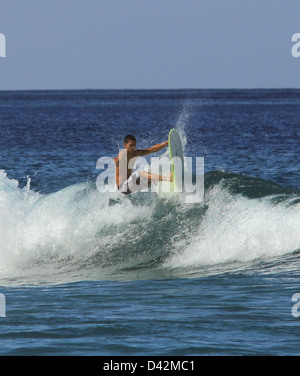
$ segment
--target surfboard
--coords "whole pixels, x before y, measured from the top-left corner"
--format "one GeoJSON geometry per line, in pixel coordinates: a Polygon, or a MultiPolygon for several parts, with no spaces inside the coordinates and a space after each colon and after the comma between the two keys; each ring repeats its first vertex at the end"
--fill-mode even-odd
{"type": "Polygon", "coordinates": [[[169,133],[169,149],[170,153],[171,163],[173,174],[173,190],[176,192],[183,192],[184,174],[184,160],[183,149],[181,139],[179,134],[176,129],[172,129],[169,133]]]}

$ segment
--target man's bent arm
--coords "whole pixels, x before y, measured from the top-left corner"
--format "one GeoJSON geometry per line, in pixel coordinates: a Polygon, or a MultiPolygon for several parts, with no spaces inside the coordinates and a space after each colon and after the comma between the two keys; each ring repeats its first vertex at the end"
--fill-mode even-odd
{"type": "Polygon", "coordinates": [[[127,152],[125,151],[121,151],[115,159],[115,157],[113,158],[115,162],[116,167],[115,174],[116,183],[119,189],[120,184],[122,184],[127,178],[127,152]]]}

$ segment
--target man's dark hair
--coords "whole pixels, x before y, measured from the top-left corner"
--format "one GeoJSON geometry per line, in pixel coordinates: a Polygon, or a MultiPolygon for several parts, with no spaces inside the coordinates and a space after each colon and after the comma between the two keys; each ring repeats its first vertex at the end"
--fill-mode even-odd
{"type": "Polygon", "coordinates": [[[124,139],[124,143],[126,143],[126,144],[130,141],[136,141],[136,138],[132,135],[127,135],[124,139]]]}

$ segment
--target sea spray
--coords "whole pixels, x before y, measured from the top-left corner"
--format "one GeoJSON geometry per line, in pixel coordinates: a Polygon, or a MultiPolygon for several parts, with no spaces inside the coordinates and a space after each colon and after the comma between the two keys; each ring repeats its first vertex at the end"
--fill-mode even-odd
{"type": "Polygon", "coordinates": [[[294,201],[294,196],[287,197],[285,201],[275,204],[275,196],[270,196],[257,199],[250,199],[238,194],[233,195],[220,183],[206,193],[206,200],[207,210],[197,233],[186,247],[166,261],[165,266],[170,268],[185,267],[197,267],[233,262],[246,262],[258,259],[266,259],[270,257],[283,255],[300,249],[300,238],[298,229],[300,225],[300,204],[289,205],[294,201]]]}
{"type": "Polygon", "coordinates": [[[0,276],[2,280],[30,283],[35,280],[56,282],[91,279],[114,279],[157,278],[179,275],[183,277],[195,273],[199,275],[216,272],[216,266],[224,273],[228,268],[228,263],[238,263],[244,270],[250,262],[288,255],[300,248],[299,228],[300,212],[299,195],[282,190],[278,194],[278,187],[270,183],[240,175],[218,172],[206,174],[206,190],[204,202],[186,205],[172,197],[142,192],[127,197],[118,192],[98,192],[93,182],[72,185],[51,194],[40,194],[29,187],[19,188],[17,180],[8,178],[3,170],[0,174],[0,276]],[[257,197],[253,198],[245,195],[248,186],[253,196],[253,186],[258,187],[257,197]],[[262,185],[267,187],[268,194],[262,189],[262,185]],[[241,191],[237,192],[237,179],[241,191]]]}

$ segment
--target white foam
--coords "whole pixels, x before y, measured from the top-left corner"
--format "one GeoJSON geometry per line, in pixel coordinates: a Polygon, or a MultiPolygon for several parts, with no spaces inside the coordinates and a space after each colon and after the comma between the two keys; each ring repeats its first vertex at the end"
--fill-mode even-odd
{"type": "Polygon", "coordinates": [[[292,252],[300,248],[300,204],[288,206],[283,203],[274,205],[270,198],[256,199],[249,199],[240,195],[231,196],[220,184],[210,191],[206,198],[207,210],[199,228],[197,235],[176,254],[172,256],[166,261],[165,266],[173,268],[182,267],[193,267],[239,261],[246,262],[260,258],[267,258],[292,252]]]}
{"type": "Polygon", "coordinates": [[[110,226],[121,226],[134,220],[142,220],[151,213],[151,207],[143,207],[135,206],[124,196],[119,193],[101,193],[94,189],[88,189],[87,184],[77,184],[48,195],[43,195],[29,189],[28,184],[24,189],[19,188],[17,180],[9,179],[4,172],[0,170],[0,277],[7,276],[18,276],[26,273],[26,269],[41,263],[40,275],[47,269],[47,263],[63,261],[67,263],[73,259],[85,260],[94,253],[101,251],[101,246],[114,241],[114,237],[110,234],[105,238],[101,237],[101,231],[110,226]],[[119,200],[115,205],[109,206],[109,199],[119,200]]]}
{"type": "MultiPolygon", "coordinates": [[[[287,201],[277,204],[273,203],[271,197],[256,199],[249,199],[240,195],[232,195],[219,183],[207,193],[204,204],[198,204],[199,212],[192,206],[173,202],[169,200],[139,204],[119,193],[101,193],[85,184],[76,184],[51,194],[43,195],[30,189],[29,184],[23,189],[19,188],[17,181],[8,178],[4,171],[0,171],[0,279],[22,280],[33,280],[33,273],[39,282],[49,277],[53,283],[52,273],[57,276],[61,271],[61,280],[68,280],[71,270],[82,273],[84,266],[95,259],[103,261],[112,267],[104,272],[110,276],[112,268],[125,265],[130,257],[130,265],[135,265],[135,256],[139,263],[157,256],[157,252],[167,258],[163,266],[168,269],[185,268],[189,269],[238,261],[244,263],[257,259],[278,256],[300,249],[300,203],[288,205],[287,201]],[[157,221],[161,221],[161,225],[167,229],[170,218],[173,224],[179,221],[176,236],[163,248],[159,239],[151,239],[152,245],[151,252],[143,258],[144,237],[149,242],[149,235],[157,226],[157,221]],[[158,206],[165,210],[164,216],[151,216],[158,206]],[[205,214],[202,205],[207,205],[205,214]],[[173,253],[168,257],[171,247],[173,253]],[[115,201],[110,206],[110,199],[115,201]]],[[[96,276],[101,279],[101,262],[96,264],[96,276]]],[[[88,268],[84,278],[90,278],[88,268]]]]}

